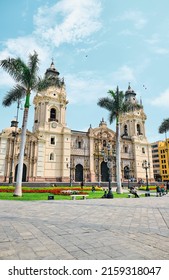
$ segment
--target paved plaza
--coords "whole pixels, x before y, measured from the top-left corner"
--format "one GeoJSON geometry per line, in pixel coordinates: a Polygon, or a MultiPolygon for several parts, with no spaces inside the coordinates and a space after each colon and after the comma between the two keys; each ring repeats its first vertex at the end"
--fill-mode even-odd
{"type": "Polygon", "coordinates": [[[162,197],[129,198],[125,199],[103,199],[64,201],[55,200],[37,201],[6,201],[0,200],[0,259],[42,260],[46,259],[65,260],[74,260],[91,259],[98,260],[105,259],[109,260],[154,259],[164,259],[169,260],[169,194],[162,197]]]}

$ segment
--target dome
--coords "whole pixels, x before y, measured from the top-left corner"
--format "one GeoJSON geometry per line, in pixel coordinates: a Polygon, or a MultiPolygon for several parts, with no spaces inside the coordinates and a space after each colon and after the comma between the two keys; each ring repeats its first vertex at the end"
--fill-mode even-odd
{"type": "Polygon", "coordinates": [[[46,77],[53,76],[57,76],[55,77],[59,76],[60,73],[59,73],[55,67],[53,60],[49,68],[46,70],[45,75],[46,77]]]}

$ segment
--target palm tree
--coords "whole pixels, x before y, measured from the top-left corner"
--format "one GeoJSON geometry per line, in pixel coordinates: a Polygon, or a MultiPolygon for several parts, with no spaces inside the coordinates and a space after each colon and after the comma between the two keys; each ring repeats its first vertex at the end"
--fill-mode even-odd
{"type": "Polygon", "coordinates": [[[108,93],[111,96],[109,97],[100,98],[97,104],[98,105],[103,108],[107,109],[109,112],[109,121],[111,125],[113,121],[116,120],[116,167],[117,185],[117,193],[122,193],[121,180],[121,165],[120,146],[120,129],[119,116],[123,113],[127,112],[127,111],[131,110],[131,104],[127,102],[124,101],[124,94],[121,90],[120,92],[118,86],[116,90],[116,91],[109,90],[108,93]]]}
{"type": "Polygon", "coordinates": [[[169,131],[169,117],[168,119],[164,119],[159,128],[159,133],[161,134],[165,133],[165,138],[167,138],[167,131],[169,131]]]}
{"type": "MultiPolygon", "coordinates": [[[[13,103],[18,101],[18,99],[26,98],[25,99],[24,112],[23,116],[22,127],[21,140],[19,158],[18,169],[17,174],[16,185],[14,193],[14,196],[22,196],[22,175],[23,169],[24,153],[26,138],[26,131],[27,127],[28,115],[30,104],[30,97],[32,90],[36,90],[40,91],[47,88],[51,85],[58,84],[58,78],[54,81],[53,77],[49,78],[45,77],[42,79],[38,76],[39,62],[38,55],[35,51],[34,53],[29,55],[27,64],[20,58],[11,58],[5,59],[0,61],[0,66],[15,80],[16,84],[7,94],[4,98],[2,104],[5,106],[9,106],[13,103]]],[[[61,87],[62,83],[61,81],[60,85],[61,87]]]]}

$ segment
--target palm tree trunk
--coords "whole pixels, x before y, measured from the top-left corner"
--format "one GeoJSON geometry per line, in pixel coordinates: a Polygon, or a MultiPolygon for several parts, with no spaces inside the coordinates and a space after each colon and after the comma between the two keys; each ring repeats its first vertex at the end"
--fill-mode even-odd
{"type": "Polygon", "coordinates": [[[121,161],[120,144],[120,125],[118,120],[118,116],[117,118],[116,123],[116,173],[117,183],[117,187],[116,192],[119,194],[123,193],[121,185],[121,161]]]}
{"type": "Polygon", "coordinates": [[[22,176],[23,170],[24,154],[26,138],[26,131],[27,127],[28,115],[29,108],[25,107],[24,111],[22,127],[21,139],[20,148],[19,160],[17,172],[17,177],[15,190],[14,192],[14,196],[22,196],[22,176]]]}

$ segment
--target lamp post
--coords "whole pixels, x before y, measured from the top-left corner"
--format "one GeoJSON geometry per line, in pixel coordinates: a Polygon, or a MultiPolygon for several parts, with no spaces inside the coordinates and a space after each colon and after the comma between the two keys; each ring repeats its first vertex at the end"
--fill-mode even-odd
{"type": "Polygon", "coordinates": [[[73,170],[72,166],[71,161],[67,164],[67,169],[68,167],[70,171],[69,176],[69,185],[71,188],[72,184],[72,168],[73,170]]]}
{"type": "Polygon", "coordinates": [[[144,160],[142,164],[142,168],[145,169],[146,173],[146,191],[149,191],[148,178],[148,171],[146,171],[150,168],[150,164],[151,163],[147,162],[147,160],[144,160]]]}
{"type": "Polygon", "coordinates": [[[70,188],[72,186],[72,182],[71,171],[71,162],[70,164],[70,168],[69,166],[70,170],[70,188]]]}
{"type": "Polygon", "coordinates": [[[125,165],[125,170],[126,176],[128,180],[128,190],[130,187],[129,181],[130,177],[130,169],[128,165],[126,167],[125,165]]]}
{"type": "Polygon", "coordinates": [[[95,154],[96,164],[97,168],[96,169],[98,182],[99,188],[100,186],[100,159],[101,153],[102,151],[100,150],[101,138],[101,134],[100,132],[99,138],[95,140],[95,154]]]}
{"type": "Polygon", "coordinates": [[[107,147],[105,147],[105,150],[103,147],[102,151],[102,155],[104,159],[105,162],[107,162],[107,166],[109,171],[109,180],[108,191],[107,198],[111,198],[115,197],[113,195],[111,184],[112,174],[112,170],[111,172],[113,165],[113,151],[111,155],[111,147],[109,142],[107,145],[107,147]]]}
{"type": "Polygon", "coordinates": [[[23,110],[22,109],[21,107],[20,109],[21,101],[22,100],[18,99],[17,104],[17,111],[16,120],[12,121],[13,126],[12,124],[12,126],[16,128],[14,129],[16,130],[12,131],[13,143],[12,152],[12,156],[11,156],[12,158],[10,167],[9,178],[9,184],[12,184],[13,182],[13,173],[14,157],[15,144],[17,133],[18,125],[19,109],[23,110]]]}

